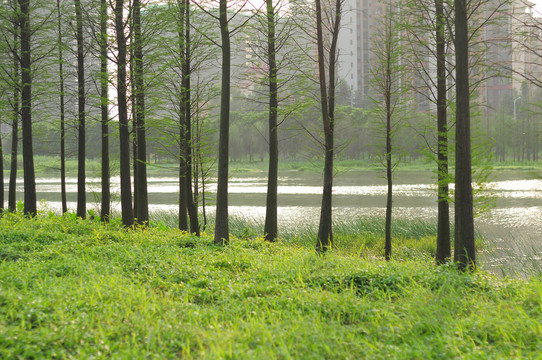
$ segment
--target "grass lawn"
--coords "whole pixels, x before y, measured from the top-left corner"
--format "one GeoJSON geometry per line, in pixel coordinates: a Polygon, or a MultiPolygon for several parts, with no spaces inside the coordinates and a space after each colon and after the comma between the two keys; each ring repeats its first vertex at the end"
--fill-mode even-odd
{"type": "Polygon", "coordinates": [[[125,230],[116,222],[105,227],[98,222],[77,220],[70,216],[44,216],[29,220],[17,214],[5,214],[0,221],[0,359],[95,358],[101,359],[186,358],[223,359],[365,359],[538,358],[542,350],[542,277],[521,280],[503,279],[482,272],[460,274],[451,266],[435,267],[428,255],[403,250],[402,259],[387,263],[370,251],[332,252],[321,258],[309,247],[286,241],[269,244],[257,238],[234,239],[225,247],[214,246],[210,235],[205,234],[201,239],[161,226],[148,229],[125,230]]]}

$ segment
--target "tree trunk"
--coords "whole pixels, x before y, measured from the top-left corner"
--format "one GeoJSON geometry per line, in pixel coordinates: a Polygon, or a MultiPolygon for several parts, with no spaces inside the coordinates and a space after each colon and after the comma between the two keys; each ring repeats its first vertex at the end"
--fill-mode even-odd
{"type": "Polygon", "coordinates": [[[448,153],[448,136],[447,113],[446,65],[445,52],[445,33],[446,21],[444,13],[444,9],[443,0],[435,0],[436,18],[436,49],[437,71],[437,120],[438,142],[437,154],[438,178],[438,220],[437,239],[436,260],[437,264],[441,264],[447,261],[451,255],[449,205],[448,198],[449,194],[448,153]]]}
{"type": "Polygon", "coordinates": [[[455,244],[454,261],[458,263],[460,269],[474,268],[476,263],[474,241],[473,202],[471,165],[470,112],[469,99],[470,91],[469,86],[468,41],[468,26],[466,0],[455,0],[456,60],[456,160],[455,180],[456,188],[455,213],[455,244]]]}
{"type": "Polygon", "coordinates": [[[105,222],[109,221],[111,211],[110,206],[111,201],[110,188],[109,144],[109,137],[108,90],[108,79],[107,56],[107,21],[108,17],[107,10],[107,0],[101,0],[100,18],[100,72],[100,86],[101,108],[101,173],[102,190],[101,197],[101,220],[105,222]]]}
{"type": "Polygon", "coordinates": [[[186,140],[186,179],[188,207],[188,212],[190,220],[190,232],[199,237],[200,236],[200,232],[197,207],[194,198],[192,188],[192,150],[193,146],[192,135],[192,128],[191,87],[191,59],[190,34],[190,0],[185,0],[184,8],[185,10],[186,23],[185,32],[185,50],[184,79],[183,89],[186,93],[184,95],[186,102],[185,106],[186,140]]]}
{"type": "Polygon", "coordinates": [[[122,224],[127,227],[133,225],[134,219],[132,206],[132,202],[130,170],[130,140],[127,111],[126,78],[127,54],[127,43],[124,31],[123,8],[124,0],[116,0],[115,5],[115,29],[116,33],[118,50],[117,93],[119,124],[120,156],[120,178],[121,200],[122,224]]]}
{"type": "MultiPolygon", "coordinates": [[[[387,116],[386,123],[386,168],[387,190],[386,215],[385,224],[385,260],[391,260],[392,245],[391,236],[392,212],[393,181],[392,164],[392,151],[391,118],[392,117],[391,112],[391,68],[388,67],[388,93],[386,97],[387,116]]],[[[391,65],[389,62],[387,66],[391,65]]]]}
{"type": "Polygon", "coordinates": [[[18,159],[17,161],[19,138],[19,113],[20,91],[19,65],[18,50],[18,30],[19,32],[18,19],[14,23],[14,33],[13,56],[13,81],[14,85],[13,92],[13,103],[11,149],[10,172],[8,199],[8,209],[12,212],[16,211],[16,187],[17,179],[18,159]]]}
{"type": "Polygon", "coordinates": [[[66,213],[68,211],[67,206],[66,181],[66,162],[65,139],[65,87],[63,68],[63,48],[62,37],[61,14],[61,9],[60,0],[57,0],[58,32],[58,51],[59,69],[60,91],[60,169],[61,191],[61,199],[62,213],[66,213]]]}
{"type": "Polygon", "coordinates": [[[31,62],[31,39],[32,29],[30,25],[30,17],[29,0],[18,0],[20,10],[19,17],[21,33],[20,32],[21,46],[21,55],[20,59],[22,88],[21,97],[21,111],[22,131],[23,153],[24,185],[24,214],[28,216],[35,216],[37,212],[36,189],[33,152],[32,123],[32,85],[31,62]]]}
{"type": "Polygon", "coordinates": [[[85,104],[86,100],[85,89],[84,52],[82,13],[81,4],[80,0],[74,0],[76,17],[77,59],[78,94],[78,170],[77,203],[77,216],[84,219],[86,216],[86,185],[85,162],[86,155],[85,150],[86,146],[85,121],[85,104]]]}
{"type": "Polygon", "coordinates": [[[389,261],[391,259],[392,245],[391,233],[392,213],[393,186],[392,151],[392,90],[392,73],[394,70],[392,67],[392,60],[394,49],[392,49],[393,36],[392,19],[393,13],[390,2],[390,8],[387,16],[389,19],[389,23],[386,27],[386,53],[385,84],[385,92],[384,97],[386,109],[386,169],[387,191],[386,213],[385,226],[385,260],[389,261]]]}
{"type": "Polygon", "coordinates": [[[148,208],[147,176],[146,167],[146,140],[145,117],[145,95],[143,73],[143,52],[141,22],[141,5],[140,0],[134,0],[133,4],[134,38],[135,87],[136,135],[136,157],[135,162],[137,169],[137,173],[133,175],[138,178],[134,185],[138,204],[135,215],[139,224],[146,225],[149,219],[148,208]]]}
{"type": "MultiPolygon", "coordinates": [[[[135,191],[138,187],[138,183],[139,179],[138,174],[137,147],[137,119],[138,113],[136,109],[137,105],[136,100],[135,67],[134,42],[130,42],[129,53],[129,75],[130,93],[128,102],[132,104],[131,109],[131,127],[132,125],[130,141],[132,146],[131,149],[132,153],[133,185],[135,191]]],[[[138,191],[133,192],[133,206],[134,222],[137,222],[136,214],[138,213],[139,200],[138,199],[138,191]]],[[[131,24],[132,28],[133,30],[133,24],[131,24]]],[[[133,16],[131,18],[133,22],[133,16]]]]}
{"type": "Polygon", "coordinates": [[[179,47],[179,53],[181,68],[181,78],[180,80],[181,86],[179,102],[179,213],[178,226],[181,231],[188,231],[188,220],[187,213],[188,209],[187,174],[188,170],[187,165],[187,128],[186,119],[187,113],[186,109],[187,105],[186,77],[186,44],[185,31],[186,19],[185,4],[184,0],[177,0],[178,12],[178,25],[179,47]]]}
{"type": "Polygon", "coordinates": [[[336,0],[331,43],[329,49],[329,94],[326,83],[326,58],[324,50],[324,33],[322,27],[322,9],[320,0],[316,0],[316,17],[318,65],[321,109],[325,141],[324,146],[325,157],[324,164],[324,171],[323,192],[320,217],[318,236],[316,247],[317,252],[324,253],[332,246],[332,196],[333,174],[334,142],[334,116],[335,94],[335,71],[337,59],[336,56],[337,44],[340,26],[341,10],[341,0],[336,0]]]}
{"type": "Polygon", "coordinates": [[[278,92],[277,75],[275,27],[275,13],[272,0],[266,0],[267,12],[268,57],[269,73],[269,164],[265,222],[264,231],[265,239],[269,241],[276,241],[278,229],[277,208],[277,204],[278,196],[277,192],[278,182],[278,129],[277,125],[278,111],[278,92]]]}
{"type": "Polygon", "coordinates": [[[228,178],[229,144],[229,126],[230,104],[230,84],[231,60],[230,37],[228,25],[227,8],[227,0],[220,0],[219,10],[220,30],[221,34],[222,66],[221,102],[220,113],[219,143],[218,166],[217,193],[217,200],[214,242],[217,244],[227,244],[229,240],[228,207],[228,178]]]}

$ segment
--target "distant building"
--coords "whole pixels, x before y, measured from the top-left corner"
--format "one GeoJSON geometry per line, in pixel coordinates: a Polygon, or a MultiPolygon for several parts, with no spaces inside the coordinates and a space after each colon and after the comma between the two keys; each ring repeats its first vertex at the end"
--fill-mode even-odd
{"type": "Polygon", "coordinates": [[[370,65],[371,63],[371,50],[375,31],[384,13],[384,3],[379,1],[369,0],[346,0],[344,4],[341,31],[339,37],[339,57],[338,78],[347,84],[353,95],[352,104],[360,105],[364,103],[370,90],[369,79],[371,75],[370,65]]]}

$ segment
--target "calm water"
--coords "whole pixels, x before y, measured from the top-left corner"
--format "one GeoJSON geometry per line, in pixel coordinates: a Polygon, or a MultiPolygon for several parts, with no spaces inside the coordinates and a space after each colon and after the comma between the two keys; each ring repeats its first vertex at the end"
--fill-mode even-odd
{"type": "MultiPolygon", "coordinates": [[[[475,220],[477,230],[490,242],[486,254],[481,253],[488,267],[499,268],[511,257],[529,257],[530,261],[539,259],[542,253],[542,179],[526,172],[502,172],[489,187],[496,199],[495,207],[475,220]]],[[[373,172],[338,174],[335,181],[333,202],[335,218],[343,220],[369,215],[384,216],[387,188],[383,179],[373,172]]],[[[294,226],[300,223],[317,225],[322,191],[321,184],[322,180],[319,174],[307,172],[283,172],[279,182],[279,226],[294,226]]],[[[434,175],[429,172],[422,173],[402,172],[396,177],[394,189],[394,217],[421,218],[436,221],[437,211],[434,175]]],[[[267,183],[265,172],[248,175],[235,174],[230,178],[229,189],[230,213],[263,221],[265,210],[266,187],[267,183]]],[[[150,210],[177,210],[178,191],[177,178],[152,178],[148,179],[150,210]]],[[[46,199],[49,209],[60,209],[59,181],[55,179],[37,179],[38,199],[46,199]]],[[[88,209],[99,207],[100,193],[99,179],[87,179],[88,209]]],[[[76,178],[69,178],[67,186],[69,206],[73,211],[76,207],[76,178]]],[[[119,190],[118,179],[112,179],[112,191],[118,199],[119,190]]],[[[18,197],[22,198],[22,179],[19,179],[18,197]]],[[[208,190],[213,193],[217,187],[213,182],[208,190]]],[[[113,206],[121,209],[118,201],[113,206]]]]}

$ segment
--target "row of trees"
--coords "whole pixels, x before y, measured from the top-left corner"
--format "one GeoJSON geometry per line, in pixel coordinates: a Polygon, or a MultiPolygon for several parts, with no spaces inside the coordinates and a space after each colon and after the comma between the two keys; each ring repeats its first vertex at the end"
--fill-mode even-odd
{"type": "MultiPolygon", "coordinates": [[[[323,196],[316,249],[322,254],[333,245],[332,216],[333,159],[344,144],[337,144],[336,137],[343,130],[341,123],[357,118],[374,119],[383,145],[374,157],[381,159],[388,183],[385,256],[391,257],[393,172],[400,158],[401,131],[417,132],[428,146],[436,145],[433,153],[438,180],[438,219],[437,260],[440,264],[451,257],[449,204],[451,196],[448,183],[455,181],[455,260],[464,268],[475,265],[474,241],[470,117],[472,112],[469,100],[481,78],[491,75],[483,63],[484,48],[478,40],[481,29],[507,6],[505,2],[490,0],[427,0],[383,1],[385,15],[375,40],[372,69],[372,106],[368,110],[340,104],[340,82],[337,75],[341,21],[344,14],[344,0],[267,1],[260,8],[226,0],[206,3],[183,0],[152,2],[137,0],[58,0],[54,3],[25,0],[5,0],[0,3],[2,42],[2,100],[12,117],[12,152],[9,208],[13,210],[19,121],[22,125],[25,194],[24,213],[37,214],[33,157],[32,117],[58,119],[59,132],[63,212],[67,211],[65,192],[66,126],[76,124],[78,143],[78,217],[86,217],[85,170],[88,118],[100,123],[102,174],[102,221],[110,218],[110,137],[115,134],[120,167],[122,224],[147,223],[149,219],[146,170],[148,140],[152,138],[152,146],[177,159],[179,170],[179,228],[199,235],[200,227],[197,209],[209,169],[209,135],[215,113],[218,120],[218,176],[215,243],[228,244],[228,164],[230,160],[230,125],[235,109],[231,109],[232,68],[244,67],[245,101],[252,111],[237,111],[239,117],[267,118],[267,130],[257,130],[268,145],[269,174],[265,226],[265,239],[272,241],[278,236],[277,211],[277,187],[279,152],[279,125],[294,122],[316,145],[324,159],[323,196]],[[406,125],[434,116],[436,127],[419,129],[406,125]],[[423,96],[435,105],[422,114],[416,104],[423,96]],[[306,118],[320,119],[321,129],[312,128],[306,118]],[[213,70],[220,63],[220,82],[213,70]],[[455,147],[447,144],[455,133],[455,147]],[[455,176],[448,172],[454,160],[455,176]],[[469,85],[473,72],[477,81],[469,85]],[[455,124],[448,119],[455,113],[455,124]]],[[[246,141],[248,129],[241,127],[240,136],[246,141]]]]}

